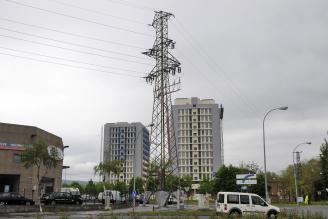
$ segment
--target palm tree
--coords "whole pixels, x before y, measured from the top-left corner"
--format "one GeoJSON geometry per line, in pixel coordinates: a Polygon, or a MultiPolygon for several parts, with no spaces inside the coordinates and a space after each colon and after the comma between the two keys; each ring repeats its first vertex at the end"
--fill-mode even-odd
{"type": "Polygon", "coordinates": [[[40,212],[42,212],[41,202],[41,178],[45,175],[46,175],[48,170],[51,168],[56,168],[56,167],[59,162],[60,158],[57,150],[53,146],[48,152],[48,147],[46,143],[41,141],[29,146],[28,145],[24,151],[23,151],[21,155],[21,159],[24,164],[25,168],[36,167],[37,173],[37,185],[38,185],[37,189],[39,202],[40,212]],[[40,171],[44,169],[44,172],[40,171]]]}

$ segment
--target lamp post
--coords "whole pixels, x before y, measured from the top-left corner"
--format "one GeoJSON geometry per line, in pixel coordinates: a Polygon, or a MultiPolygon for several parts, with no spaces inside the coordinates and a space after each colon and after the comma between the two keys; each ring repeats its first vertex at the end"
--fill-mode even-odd
{"type": "Polygon", "coordinates": [[[273,112],[271,111],[280,110],[286,110],[289,108],[286,106],[284,107],[274,108],[268,111],[265,115],[263,119],[263,143],[264,159],[264,168],[265,184],[265,198],[268,203],[269,201],[268,186],[267,179],[266,162],[266,155],[265,138],[265,120],[269,113],[273,112]]]}
{"type": "Polygon", "coordinates": [[[295,189],[296,203],[299,204],[298,199],[298,186],[297,179],[296,170],[296,166],[295,162],[294,155],[295,154],[298,147],[302,145],[308,144],[309,145],[312,143],[310,142],[303,142],[305,143],[301,143],[297,145],[294,149],[292,153],[293,157],[294,174],[295,185],[295,189]]]}
{"type": "MultiPolygon", "coordinates": [[[[134,171],[133,184],[133,213],[135,212],[135,208],[136,194],[136,183],[135,179],[136,177],[136,146],[137,140],[140,134],[143,130],[142,128],[141,131],[140,129],[136,136],[136,139],[134,147],[134,163],[133,167],[134,171]]],[[[146,126],[144,127],[151,127],[155,125],[152,123],[146,126]]],[[[142,142],[143,144],[143,141],[142,142]]]]}

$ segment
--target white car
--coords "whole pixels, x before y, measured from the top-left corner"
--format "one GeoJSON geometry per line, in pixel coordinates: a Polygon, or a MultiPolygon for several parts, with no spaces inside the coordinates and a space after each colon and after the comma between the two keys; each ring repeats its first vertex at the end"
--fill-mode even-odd
{"type": "Polygon", "coordinates": [[[277,207],[269,204],[256,194],[249,193],[229,192],[220,192],[217,194],[216,207],[216,213],[223,213],[228,214],[232,217],[241,217],[246,214],[261,214],[266,216],[271,219],[275,219],[280,212],[280,209],[277,207]]]}

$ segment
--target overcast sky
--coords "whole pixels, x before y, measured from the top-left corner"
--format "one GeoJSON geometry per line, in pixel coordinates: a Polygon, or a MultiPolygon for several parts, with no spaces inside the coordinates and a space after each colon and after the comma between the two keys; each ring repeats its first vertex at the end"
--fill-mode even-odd
{"type": "Polygon", "coordinates": [[[94,177],[92,168],[99,162],[101,126],[105,123],[118,121],[150,123],[152,108],[152,87],[140,78],[150,71],[154,62],[141,54],[146,48],[151,48],[154,40],[154,30],[148,24],[152,22],[155,10],[170,11],[176,16],[169,21],[169,37],[176,41],[176,49],[171,51],[182,64],[182,89],[172,97],[184,97],[212,98],[226,109],[223,121],[225,164],[238,165],[242,162],[254,161],[263,167],[262,121],[266,112],[274,107],[289,106],[288,111],[275,111],[266,119],[267,169],[278,172],[292,162],[292,149],[301,142],[312,141],[312,146],[302,146],[302,160],[318,156],[320,146],[327,134],[328,114],[328,73],[328,2],[324,0],[309,1],[297,0],[250,0],[246,1],[198,0],[92,0],[0,0],[0,101],[0,122],[37,126],[63,138],[64,144],[71,146],[65,153],[64,163],[70,167],[63,176],[67,179],[87,180],[94,177]]]}

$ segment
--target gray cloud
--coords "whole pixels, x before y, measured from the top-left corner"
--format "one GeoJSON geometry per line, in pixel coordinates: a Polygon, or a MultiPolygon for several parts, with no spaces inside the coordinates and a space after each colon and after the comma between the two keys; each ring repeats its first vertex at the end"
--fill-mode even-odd
{"type": "MultiPolygon", "coordinates": [[[[80,17],[153,35],[153,29],[145,25],[152,22],[153,12],[150,8],[172,11],[177,17],[170,21],[169,35],[177,42],[175,54],[182,63],[182,89],[173,97],[188,97],[213,98],[225,107],[224,129],[225,149],[225,161],[236,165],[243,161],[254,161],[263,166],[262,136],[262,120],[266,111],[274,107],[286,105],[290,107],[288,111],[272,113],[266,123],[267,135],[268,169],[278,171],[291,163],[291,151],[296,144],[309,140],[313,142],[312,146],[303,148],[302,158],[307,159],[318,155],[320,145],[326,135],[328,116],[327,87],[328,29],[327,1],[312,2],[295,0],[283,1],[184,1],[159,1],[142,0],[134,4],[129,0],[126,5],[100,0],[91,2],[73,0],[68,3],[139,21],[133,23],[100,14],[88,12],[49,1],[32,0],[25,3],[71,14],[80,17]]],[[[2,69],[0,73],[0,97],[2,104],[0,111],[0,121],[5,122],[35,125],[60,136],[70,148],[65,153],[65,164],[72,166],[66,173],[67,179],[82,179],[87,180],[94,177],[92,167],[99,161],[101,125],[107,122],[125,121],[129,122],[140,121],[146,124],[151,121],[152,99],[152,88],[139,78],[132,78],[42,63],[0,55],[2,69]]],[[[90,46],[127,53],[142,57],[143,48],[151,48],[154,38],[125,32],[18,6],[2,1],[0,9],[1,17],[93,37],[135,45],[142,48],[129,48],[113,44],[85,39],[11,23],[0,20],[0,26],[90,46]]],[[[0,46],[29,51],[92,63],[136,70],[146,73],[151,70],[151,66],[108,59],[0,37],[0,46]]],[[[76,47],[11,33],[0,29],[1,34],[77,49],[76,47]]],[[[136,59],[149,63],[153,61],[136,59]]],[[[0,48],[0,52],[8,52],[0,48]]]]}

